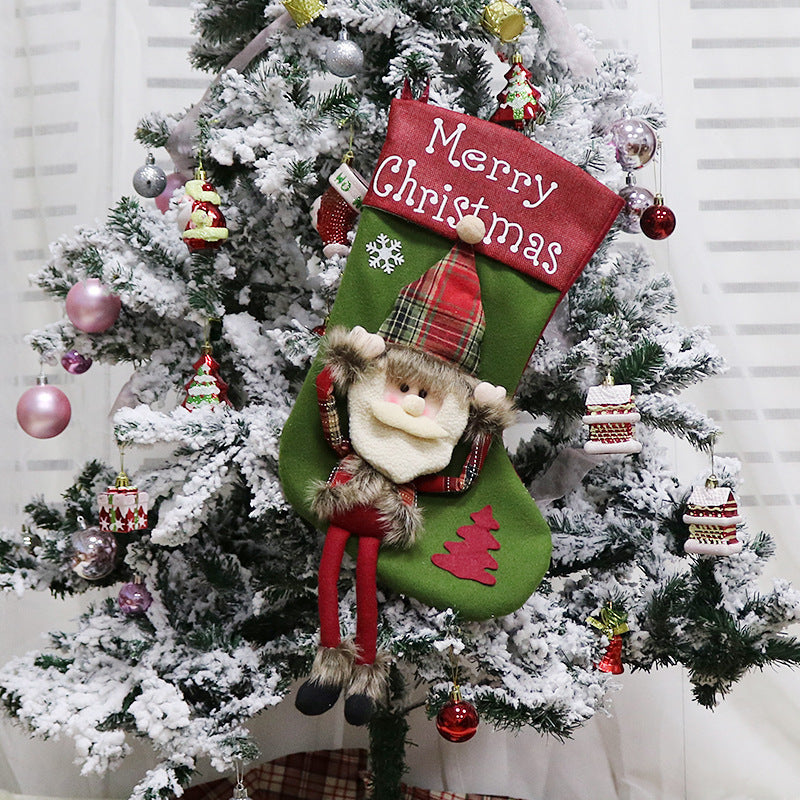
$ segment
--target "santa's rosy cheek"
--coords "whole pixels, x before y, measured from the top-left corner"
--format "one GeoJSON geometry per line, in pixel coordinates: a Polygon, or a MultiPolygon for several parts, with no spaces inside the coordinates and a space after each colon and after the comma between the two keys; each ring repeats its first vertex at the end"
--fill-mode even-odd
{"type": "Polygon", "coordinates": [[[426,399],[423,415],[430,418],[435,418],[438,414],[442,405],[442,401],[434,397],[428,396],[426,399]]]}
{"type": "Polygon", "coordinates": [[[387,388],[384,392],[383,397],[384,401],[400,404],[407,393],[405,394],[401,393],[398,389],[391,389],[387,388]]]}

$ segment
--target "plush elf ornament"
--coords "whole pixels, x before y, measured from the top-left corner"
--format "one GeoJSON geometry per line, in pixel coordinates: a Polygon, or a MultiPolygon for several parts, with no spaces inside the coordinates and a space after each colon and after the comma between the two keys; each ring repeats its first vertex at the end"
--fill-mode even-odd
{"type": "Polygon", "coordinates": [[[492,439],[514,420],[505,389],[475,378],[485,325],[479,284],[471,245],[485,237],[485,225],[475,216],[465,216],[455,228],[460,239],[447,256],[402,290],[392,311],[376,335],[362,328],[333,327],[327,334],[324,367],[316,381],[323,432],[332,449],[342,458],[327,482],[316,486],[312,510],[329,523],[319,573],[320,646],[310,678],[300,689],[295,705],[306,714],[319,714],[331,708],[346,685],[345,717],[351,724],[365,724],[385,692],[388,658],[377,654],[377,606],[375,582],[379,547],[407,548],[414,543],[422,524],[422,514],[416,504],[416,492],[457,493],[467,490],[480,471],[492,439]],[[358,537],[357,576],[357,625],[355,641],[341,641],[337,587],[344,546],[351,537],[358,537]],[[455,445],[464,436],[470,446],[461,474],[451,479],[435,475],[450,463],[455,445]],[[336,407],[336,393],[346,396],[349,415],[349,441],[344,435],[336,407]]]}

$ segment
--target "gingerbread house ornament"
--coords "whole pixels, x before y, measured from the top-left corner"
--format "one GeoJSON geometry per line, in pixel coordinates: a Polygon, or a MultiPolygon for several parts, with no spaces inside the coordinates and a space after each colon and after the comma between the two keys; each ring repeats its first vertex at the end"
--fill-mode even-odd
{"type": "Polygon", "coordinates": [[[742,549],[742,544],[736,537],[737,526],[742,520],[733,492],[729,487],[719,486],[716,476],[712,475],[706,480],[704,487],[694,487],[682,519],[689,527],[689,537],[683,545],[686,553],[718,556],[738,554],[742,549]]]}
{"type": "Polygon", "coordinates": [[[128,476],[121,470],[115,481],[115,485],[108,487],[107,491],[98,495],[99,513],[99,530],[119,533],[136,531],[146,529],[148,525],[148,508],[149,498],[147,493],[138,490],[135,486],[131,486],[128,476]]]}
{"type": "Polygon", "coordinates": [[[636,421],[640,421],[640,415],[635,406],[630,384],[615,385],[612,378],[609,374],[602,384],[589,389],[586,400],[586,413],[582,418],[583,423],[588,425],[590,438],[584,445],[585,452],[595,454],[628,454],[641,452],[642,444],[634,439],[636,421]]]}

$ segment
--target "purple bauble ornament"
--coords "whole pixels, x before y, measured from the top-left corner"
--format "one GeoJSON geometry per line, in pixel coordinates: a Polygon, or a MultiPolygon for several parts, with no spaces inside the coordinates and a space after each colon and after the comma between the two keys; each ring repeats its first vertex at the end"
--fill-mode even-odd
{"type": "Polygon", "coordinates": [[[104,578],[114,570],[117,547],[116,539],[113,533],[109,531],[101,531],[99,527],[91,527],[72,533],[72,540],[73,552],[71,566],[78,575],[87,580],[98,580],[104,578]]]}
{"type": "Polygon", "coordinates": [[[71,374],[83,374],[90,368],[93,362],[91,358],[83,355],[74,350],[71,350],[63,355],[61,359],[61,363],[64,369],[71,374]]]}
{"type": "Polygon", "coordinates": [[[628,184],[619,193],[626,203],[620,213],[620,219],[623,231],[630,233],[641,233],[640,220],[642,213],[654,203],[654,195],[648,190],[633,183],[629,176],[628,184]]]}
{"type": "Polygon", "coordinates": [[[66,312],[73,325],[80,330],[89,333],[94,333],[106,331],[115,323],[119,315],[121,307],[121,301],[119,297],[111,292],[96,278],[89,278],[74,285],[67,294],[66,301],[66,312]]]}
{"type": "Polygon", "coordinates": [[[40,376],[37,380],[37,385],[25,391],[18,401],[16,409],[17,420],[24,431],[31,436],[38,439],[45,439],[55,437],[65,429],[71,418],[71,406],[69,400],[63,391],[54,386],[48,385],[46,377],[40,376]]]}
{"type": "Polygon", "coordinates": [[[642,167],[651,160],[656,151],[657,145],[656,133],[650,125],[643,120],[632,117],[630,111],[626,109],[623,118],[614,123],[610,128],[611,138],[616,150],[616,159],[625,171],[631,171],[642,167]]]}
{"type": "Polygon", "coordinates": [[[185,185],[186,179],[181,173],[173,172],[167,176],[166,188],[155,198],[155,204],[163,214],[168,210],[170,202],[176,189],[185,185]]]}
{"type": "Polygon", "coordinates": [[[135,615],[143,613],[147,611],[151,604],[153,599],[143,582],[138,580],[123,585],[119,591],[118,602],[120,609],[125,615],[135,615]]]}

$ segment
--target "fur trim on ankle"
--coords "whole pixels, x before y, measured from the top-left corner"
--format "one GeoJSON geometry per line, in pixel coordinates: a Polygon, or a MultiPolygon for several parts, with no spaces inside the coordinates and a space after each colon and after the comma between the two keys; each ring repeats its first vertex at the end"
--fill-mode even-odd
{"type": "Polygon", "coordinates": [[[309,679],[321,685],[328,685],[341,687],[347,684],[351,677],[356,653],[356,649],[352,640],[343,640],[338,647],[319,647],[314,660],[309,679]]]}
{"type": "Polygon", "coordinates": [[[392,660],[390,654],[384,651],[379,651],[373,664],[357,664],[353,667],[352,676],[346,693],[348,697],[353,695],[362,694],[367,696],[377,704],[385,703],[388,684],[388,673],[392,660]]]}

